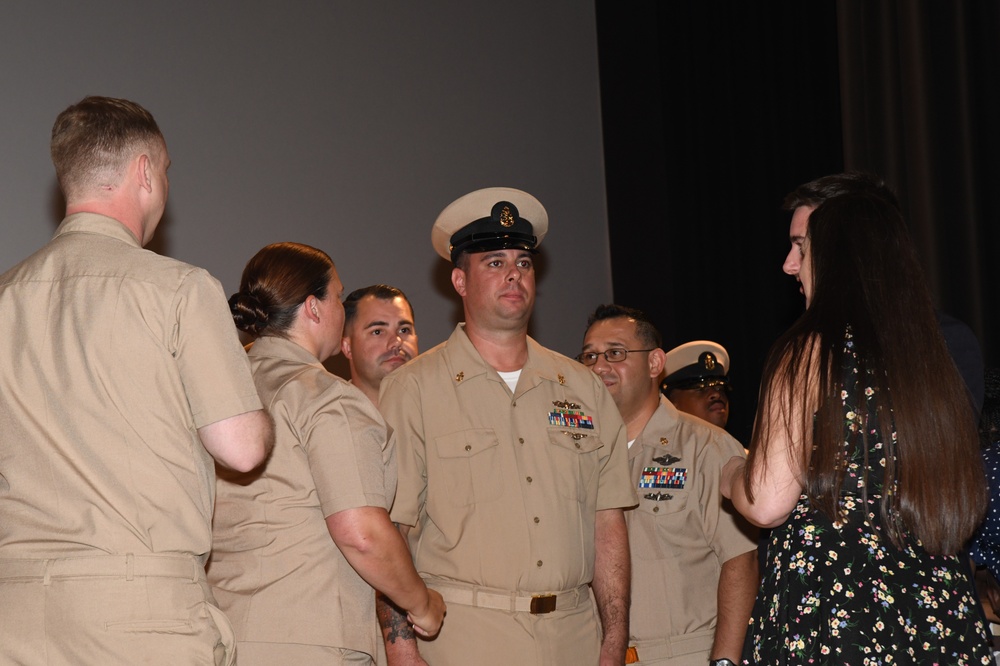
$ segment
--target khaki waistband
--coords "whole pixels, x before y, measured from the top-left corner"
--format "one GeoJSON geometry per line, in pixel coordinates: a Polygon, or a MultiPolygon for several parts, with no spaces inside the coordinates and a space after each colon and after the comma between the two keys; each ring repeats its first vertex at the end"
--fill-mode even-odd
{"type": "Polygon", "coordinates": [[[133,554],[43,559],[26,559],[0,558],[0,579],[41,580],[47,585],[53,579],[100,577],[124,578],[130,580],[139,577],[166,577],[186,579],[196,582],[205,579],[205,571],[198,559],[192,556],[133,554]]]}
{"type": "Polygon", "coordinates": [[[710,653],[714,641],[715,629],[690,634],[660,639],[637,641],[630,642],[629,655],[634,661],[626,661],[627,664],[640,662],[644,660],[648,662],[653,661],[672,658],[699,652],[710,653]]]}
{"type": "Polygon", "coordinates": [[[439,592],[446,603],[451,603],[495,610],[526,612],[534,614],[543,614],[558,610],[570,610],[589,600],[589,586],[585,584],[571,590],[550,593],[532,594],[513,592],[436,579],[429,580],[425,579],[427,586],[439,592]]]}

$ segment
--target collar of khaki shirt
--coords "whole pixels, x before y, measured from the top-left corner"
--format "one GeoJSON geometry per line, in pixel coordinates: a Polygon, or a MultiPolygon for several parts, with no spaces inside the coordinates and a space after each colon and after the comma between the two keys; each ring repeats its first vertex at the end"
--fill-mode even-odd
{"type": "Polygon", "coordinates": [[[54,234],[53,238],[72,233],[89,233],[107,236],[141,249],[140,244],[133,234],[120,222],[116,219],[95,213],[81,212],[67,216],[61,223],[54,234]]]}
{"type": "MultiPolygon", "coordinates": [[[[487,379],[506,385],[495,369],[485,362],[465,332],[464,323],[459,323],[448,340],[448,369],[460,388],[471,379],[485,375],[487,379]]],[[[521,370],[521,375],[518,381],[519,395],[545,381],[565,384],[565,378],[555,360],[540,344],[527,336],[528,358],[521,370]]],[[[566,362],[575,362],[567,358],[566,362]]]]}

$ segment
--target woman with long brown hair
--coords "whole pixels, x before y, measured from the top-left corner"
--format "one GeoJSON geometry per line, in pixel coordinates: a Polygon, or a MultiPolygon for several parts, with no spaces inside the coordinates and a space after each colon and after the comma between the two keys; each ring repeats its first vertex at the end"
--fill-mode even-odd
{"type": "Polygon", "coordinates": [[[387,515],[396,490],[394,440],[377,410],[359,390],[325,370],[320,363],[340,351],[344,317],[341,282],[330,256],[314,247],[295,243],[277,243],[264,248],[249,261],[229,305],[238,328],[256,338],[249,352],[254,381],[262,401],[275,421],[275,445],[269,460],[252,474],[219,474],[209,579],[218,601],[236,629],[240,665],[371,664],[377,645],[374,586],[408,613],[416,631],[427,636],[437,632],[445,609],[440,594],[426,587],[413,566],[407,546],[387,515]]]}
{"type": "Polygon", "coordinates": [[[749,458],[731,460],[724,470],[722,491],[749,520],[771,530],[762,582],[743,653],[744,664],[993,664],[971,583],[956,555],[984,514],[986,494],[974,417],[963,383],[942,339],[914,247],[893,194],[879,179],[861,174],[843,174],[812,181],[790,194],[785,206],[793,210],[791,248],[784,270],[800,279],[807,306],[804,315],[775,343],[766,364],[749,458]]]}

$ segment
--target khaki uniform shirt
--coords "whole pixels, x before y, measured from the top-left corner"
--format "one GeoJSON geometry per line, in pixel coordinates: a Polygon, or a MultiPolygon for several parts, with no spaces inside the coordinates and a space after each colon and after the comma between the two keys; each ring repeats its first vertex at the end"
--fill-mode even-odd
{"type": "Polygon", "coordinates": [[[706,664],[716,623],[718,583],[722,564],[731,558],[756,549],[755,534],[742,519],[737,519],[731,505],[724,509],[719,488],[722,467],[734,456],[745,456],[743,446],[724,431],[678,409],[662,395],[659,406],[629,450],[632,482],[639,496],[639,507],[626,512],[632,563],[632,599],[630,631],[632,642],[678,637],[705,632],[708,638],[705,653],[706,664]]]}
{"type": "Polygon", "coordinates": [[[625,427],[608,392],[591,370],[528,340],[528,358],[513,394],[495,370],[481,358],[460,323],[448,341],[399,368],[383,380],[379,406],[397,435],[399,484],[391,515],[395,522],[420,528],[409,532],[416,568],[423,575],[527,594],[569,590],[593,579],[595,511],[633,506],[637,501],[628,479],[625,427]]]}
{"type": "Polygon", "coordinates": [[[0,558],[41,558],[120,553],[190,554],[205,559],[210,549],[215,480],[213,460],[203,446],[195,429],[236,415],[262,408],[220,284],[203,270],[142,249],[133,235],[118,221],[88,212],[67,216],[49,244],[0,278],[0,558]]]}
{"type": "Polygon", "coordinates": [[[218,602],[233,623],[238,641],[286,643],[343,648],[375,655],[374,590],[355,572],[331,538],[324,518],[344,510],[369,506],[389,508],[396,487],[394,446],[381,415],[362,393],[342,379],[326,371],[316,358],[294,342],[275,337],[262,337],[249,350],[254,379],[262,399],[275,420],[276,438],[274,450],[263,469],[246,475],[220,476],[214,529],[215,546],[208,575],[218,602]]]}

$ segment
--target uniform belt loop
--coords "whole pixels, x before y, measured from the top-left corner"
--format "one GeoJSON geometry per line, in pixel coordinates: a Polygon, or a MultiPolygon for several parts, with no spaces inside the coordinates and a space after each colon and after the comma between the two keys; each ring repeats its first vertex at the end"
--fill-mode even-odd
{"type": "Polygon", "coordinates": [[[134,554],[129,552],[126,556],[126,580],[131,582],[134,578],[134,554]]]}
{"type": "Polygon", "coordinates": [[[52,562],[51,558],[44,561],[44,565],[43,586],[50,586],[51,576],[51,568],[52,562]]]}

